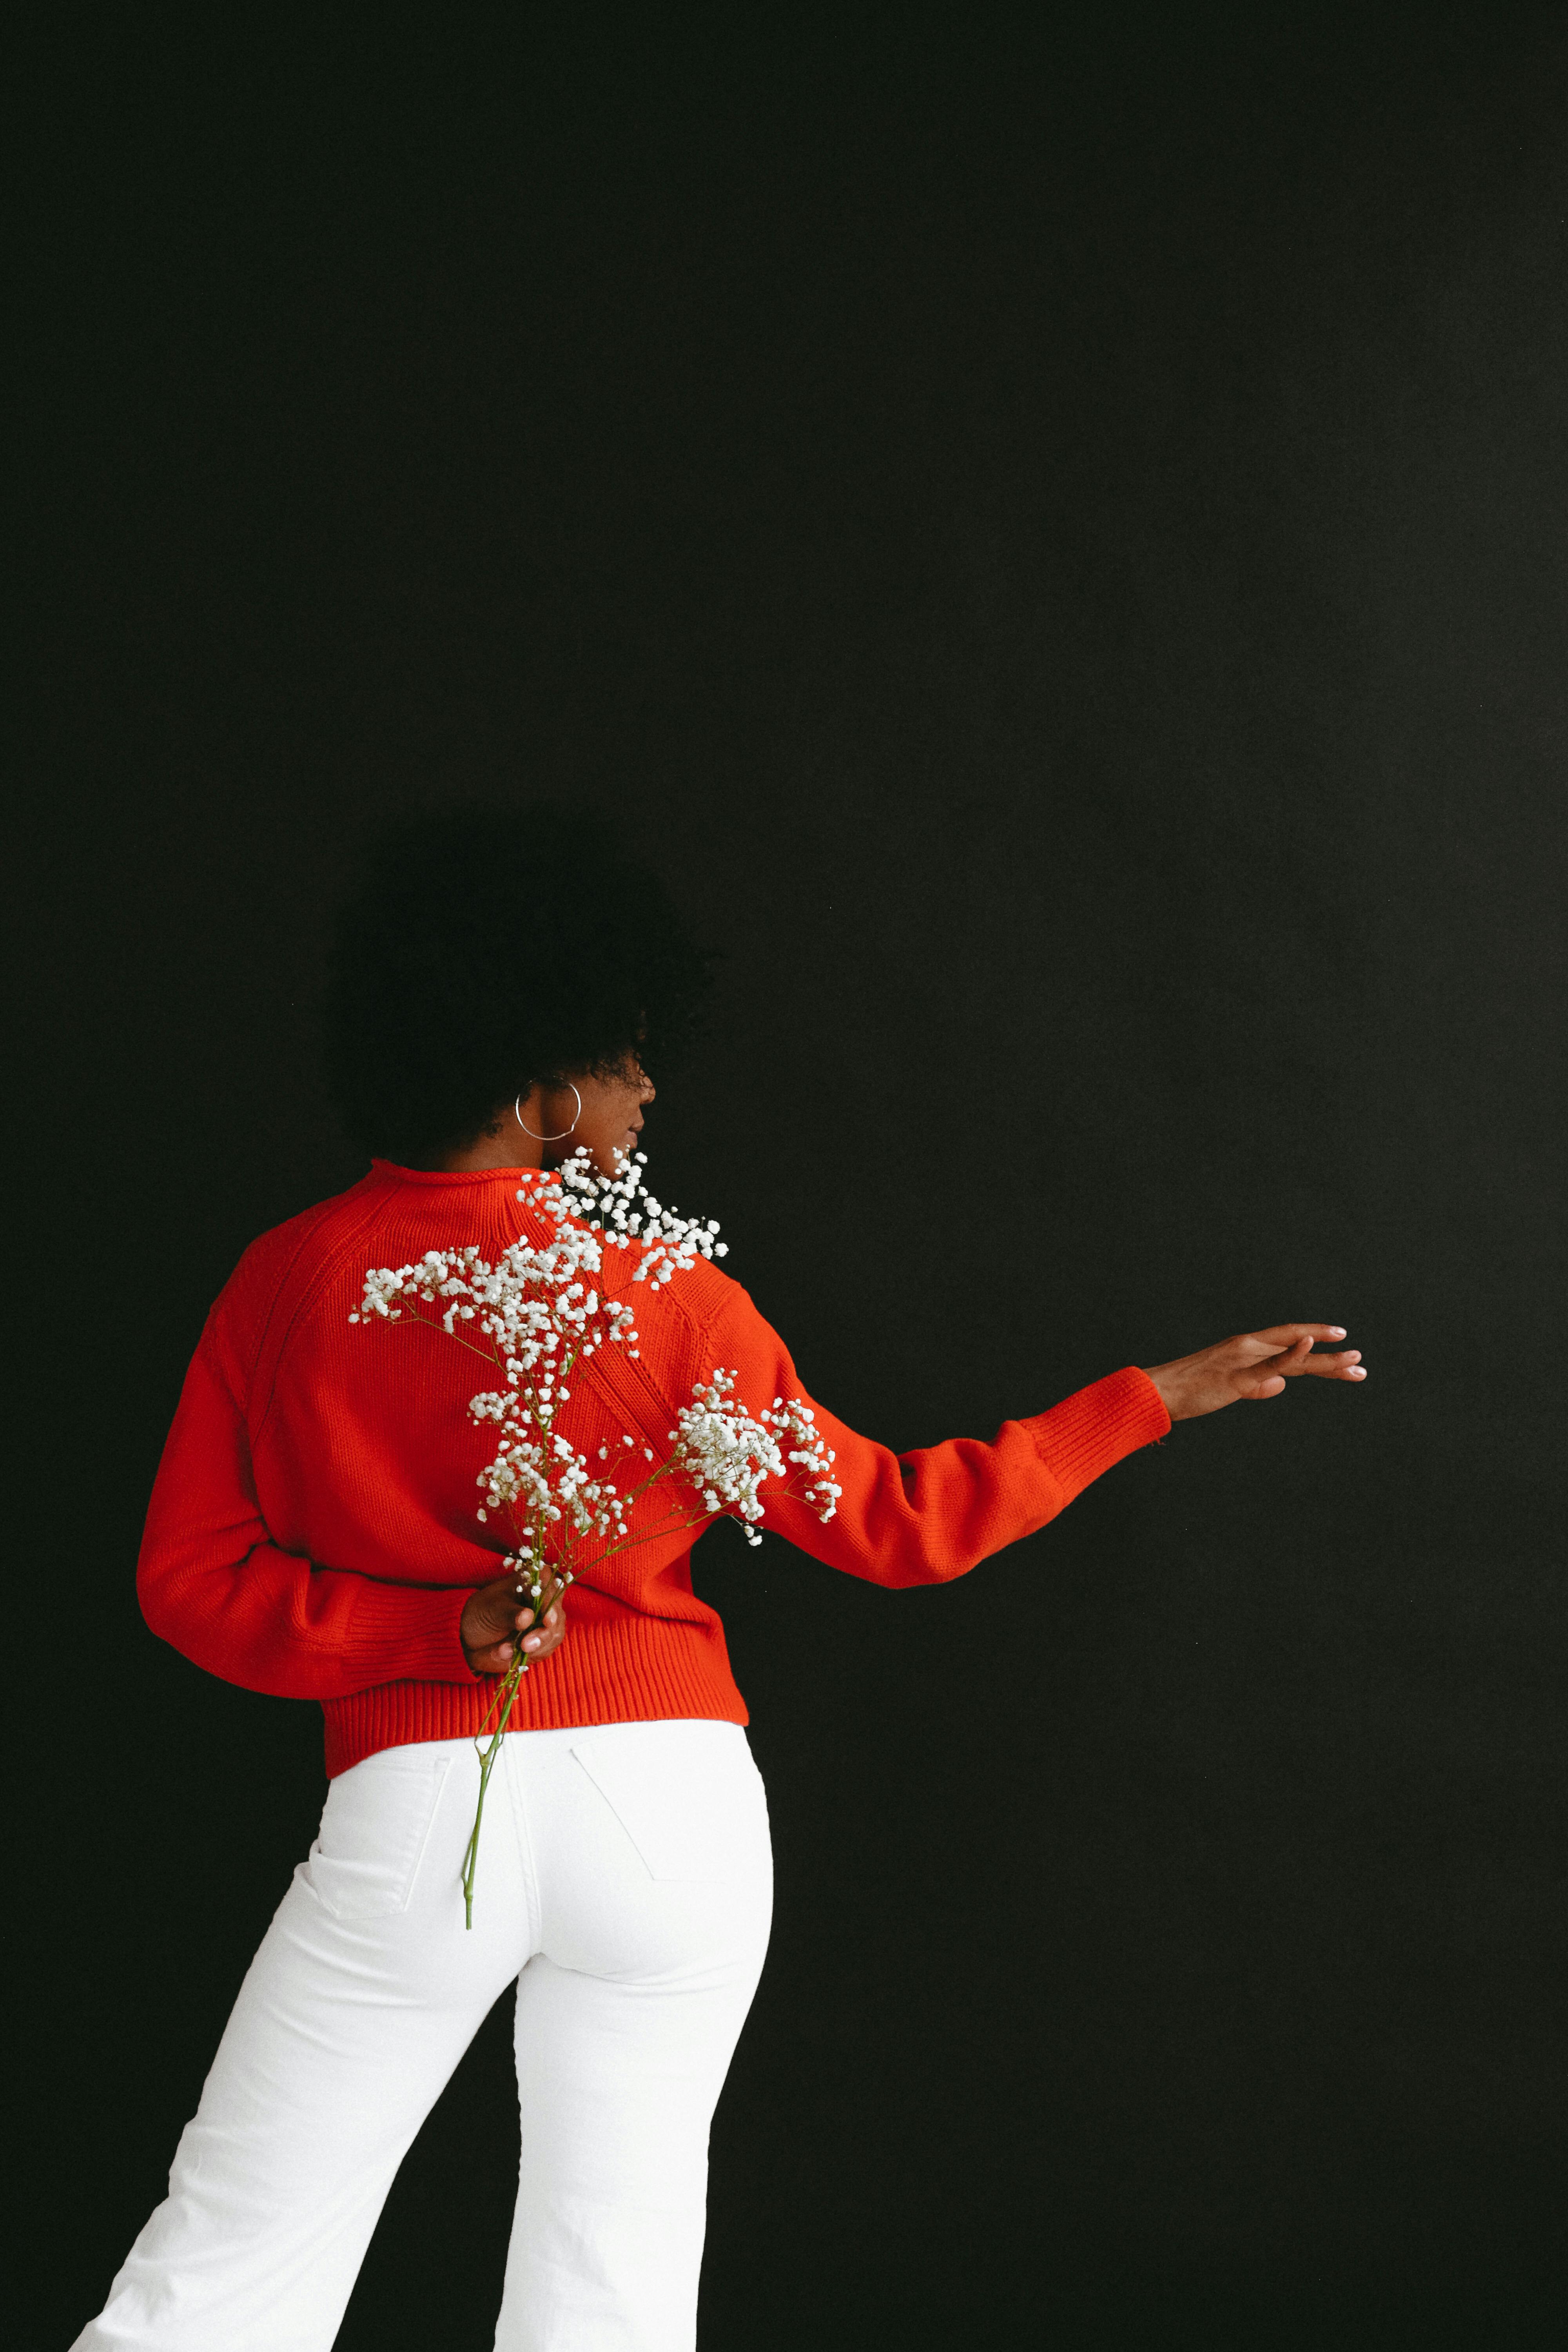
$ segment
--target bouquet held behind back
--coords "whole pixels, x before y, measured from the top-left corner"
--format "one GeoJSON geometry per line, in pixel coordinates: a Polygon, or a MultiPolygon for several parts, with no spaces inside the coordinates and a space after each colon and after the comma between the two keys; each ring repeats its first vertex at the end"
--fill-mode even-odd
{"type": "MultiPolygon", "coordinates": [[[[605,1344],[638,1353],[632,1304],[606,1290],[605,1241],[630,1265],[628,1281],[658,1289],[702,1257],[725,1255],[717,1222],[681,1219],[648,1193],[641,1177],[645,1155],[616,1155],[616,1173],[604,1178],[581,1150],[546,1181],[517,1194],[543,1237],[512,1241],[492,1265],[473,1247],[427,1252],[416,1265],[367,1270],[357,1323],[425,1327],[472,1350],[500,1380],[468,1400],[470,1417],[498,1428],[497,1452],[477,1479],[485,1496],[477,1518],[504,1512],[513,1537],[502,1570],[516,1574],[518,1593],[541,1612],[584,1565],[725,1511],[737,1515],[751,1543],[764,1512],[759,1490],[769,1476],[792,1482],[825,1523],[833,1517],[840,1489],[831,1476],[834,1459],[802,1400],[775,1398],[754,1412],[734,1396],[735,1373],[715,1366],[668,1434],[671,1451],[662,1458],[626,1434],[619,1455],[601,1444],[596,1465],[574,1446],[561,1422],[575,1373],[605,1344]],[[664,1515],[631,1524],[632,1510],[661,1487],[664,1515]]],[[[470,1928],[484,1798],[519,1679],[531,1662],[520,1648],[481,1722],[479,1800],[462,1871],[466,1923],[470,1928]]]]}

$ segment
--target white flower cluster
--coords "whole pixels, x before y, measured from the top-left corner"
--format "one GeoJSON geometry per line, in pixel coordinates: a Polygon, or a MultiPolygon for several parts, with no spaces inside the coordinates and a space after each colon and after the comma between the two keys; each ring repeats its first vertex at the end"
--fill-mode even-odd
{"type": "Polygon", "coordinates": [[[585,1152],[579,1150],[561,1170],[562,1185],[582,1220],[605,1234],[619,1246],[635,1246],[641,1252],[631,1279],[647,1282],[656,1290],[677,1272],[689,1269],[699,1255],[709,1258],[727,1255],[728,1244],[718,1241],[719,1221],[679,1218],[672,1207],[667,1209],[646,1189],[639,1171],[646,1164],[646,1156],[638,1151],[628,1159],[617,1153],[620,1167],[613,1178],[601,1176],[585,1152]]]}
{"type": "Polygon", "coordinates": [[[550,1236],[540,1245],[520,1237],[491,1265],[475,1247],[427,1252],[416,1265],[368,1270],[358,1320],[411,1318],[435,1324],[490,1359],[501,1373],[505,1386],[477,1393],[468,1406],[474,1420],[496,1423],[501,1433],[496,1454],[477,1480],[486,1494],[480,1521],[495,1507],[508,1510],[518,1536],[516,1564],[537,1589],[543,1564],[545,1534],[619,1538],[628,1534],[624,1498],[612,1482],[594,1476],[586,1459],[554,1426],[557,1412],[570,1398],[571,1371],[603,1344],[636,1341],[632,1307],[600,1293],[603,1245],[596,1233],[571,1217],[557,1185],[518,1195],[546,1223],[550,1236]],[[420,1304],[440,1308],[437,1316],[419,1315],[420,1304]]]}
{"type": "Polygon", "coordinates": [[[836,1459],[836,1451],[827,1446],[816,1427],[813,1409],[798,1399],[773,1399],[772,1408],[764,1409],[759,1417],[780,1438],[795,1437],[795,1446],[786,1454],[785,1460],[806,1475],[802,1490],[824,1524],[835,1516],[842,1487],[827,1475],[836,1459]]]}
{"type": "Polygon", "coordinates": [[[798,1440],[787,1461],[813,1474],[805,1494],[825,1523],[834,1516],[841,1489],[827,1475],[837,1456],[815,1429],[813,1411],[795,1398],[785,1402],[777,1398],[754,1419],[731,1400],[737,1374],[716,1369],[707,1386],[694,1386],[695,1403],[679,1410],[678,1428],[668,1433],[676,1449],[675,1459],[699,1490],[706,1512],[736,1511],[749,1543],[761,1544],[755,1525],[764,1516],[759,1491],[767,1475],[788,1475],[779,1439],[792,1434],[798,1440]]]}
{"type": "MultiPolygon", "coordinates": [[[[527,1213],[548,1228],[542,1243],[518,1238],[491,1265],[474,1246],[426,1252],[417,1263],[367,1270],[360,1309],[350,1321],[414,1321],[437,1327],[494,1364],[504,1383],[470,1398],[468,1413],[500,1430],[497,1452],[477,1480],[486,1497],[477,1517],[502,1509],[511,1519],[517,1548],[505,1559],[539,1601],[546,1564],[564,1574],[580,1539],[595,1539],[613,1551],[630,1540],[634,1504],[664,1476],[679,1471],[698,1488],[706,1513],[736,1510],[754,1543],[763,1480],[801,1470],[806,1498],[826,1520],[833,1516],[840,1490],[828,1475],[834,1457],[815,1429],[810,1407],[777,1399],[754,1419],[731,1399],[736,1375],[717,1370],[670,1433],[675,1454],[662,1463],[626,1433],[621,1444],[637,1466],[637,1483],[626,1488],[595,1469],[554,1425],[575,1368],[608,1341],[638,1354],[632,1307],[604,1293],[605,1241],[635,1255],[630,1279],[656,1290],[703,1257],[725,1255],[716,1221],[682,1220],[646,1192],[640,1153],[605,1180],[581,1153],[552,1179],[517,1193],[527,1213]]],[[[693,1524],[689,1511],[673,1524],[693,1524]]]]}

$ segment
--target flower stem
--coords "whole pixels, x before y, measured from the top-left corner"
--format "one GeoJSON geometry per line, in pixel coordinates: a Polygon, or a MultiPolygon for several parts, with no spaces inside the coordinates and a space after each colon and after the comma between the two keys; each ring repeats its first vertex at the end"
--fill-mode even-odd
{"type": "MultiPolygon", "coordinates": [[[[485,1797],[493,1768],[500,1753],[512,1704],[523,1673],[529,1669],[530,1657],[519,1647],[504,1679],[500,1683],[482,1717],[474,1744],[480,1761],[480,1784],[475,1820],[464,1857],[461,1878],[464,1894],[466,1928],[471,1930],[474,1886],[485,1797]],[[487,1745],[483,1744],[493,1716],[496,1723],[487,1745]]],[[[545,1614],[573,1580],[570,1570],[549,1569],[545,1571],[552,1580],[549,1592],[537,1594],[535,1622],[542,1624],[545,1614]]]]}
{"type": "Polygon", "coordinates": [[[520,1650],[485,1713],[475,1743],[480,1764],[480,1785],[475,1820],[464,1857],[461,1878],[464,1895],[466,1929],[471,1930],[474,1886],[485,1797],[490,1777],[504,1738],[506,1723],[522,1673],[527,1670],[529,1660],[520,1650]],[[492,1715],[499,1717],[487,1746],[482,1744],[486,1727],[492,1715]]]}

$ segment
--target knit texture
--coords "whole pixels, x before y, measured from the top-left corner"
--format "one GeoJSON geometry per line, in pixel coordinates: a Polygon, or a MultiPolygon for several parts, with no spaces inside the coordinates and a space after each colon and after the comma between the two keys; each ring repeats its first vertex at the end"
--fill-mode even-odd
{"type": "MultiPolygon", "coordinates": [[[[543,1240],[546,1223],[528,1204],[532,1172],[427,1173],[377,1161],[362,1182],[265,1235],[247,1251],[211,1311],[187,1376],[154,1485],[139,1564],[138,1594],[152,1630],[206,1670],[247,1688],[322,1703],[329,1776],[383,1747],[477,1734],[496,1685],[473,1676],[458,1640],[468,1593],[499,1575],[509,1528],[477,1521],[478,1475],[493,1452],[493,1433],[468,1420],[467,1399],[494,1382],[482,1360],[441,1333],[411,1323],[353,1322],[367,1269],[472,1243],[490,1260],[521,1234],[543,1240]]],[[[828,1525],[772,1481],[763,1490],[767,1527],[828,1565],[890,1587],[946,1580],[1047,1522],[1100,1473],[1171,1426],[1157,1391],[1143,1372],[1128,1367],[1037,1415],[1005,1423],[990,1444],[964,1438],[897,1455],[815,1406],[843,1494],[828,1525]]],[[[648,1539],[580,1574],[569,1595],[566,1641],[522,1677],[508,1727],[524,1729],[684,1717],[746,1722],[717,1613],[692,1593],[689,1548],[700,1528],[648,1539]]],[[[705,1261],[657,1292],[630,1287],[633,1254],[606,1246],[602,1293],[628,1292],[637,1307],[638,1356],[607,1345],[577,1370],[562,1427],[584,1452],[633,1441],[665,1454],[677,1410],[719,1366],[738,1373],[737,1398],[752,1407],[805,1393],[784,1345],[739,1284],[705,1261]]]]}

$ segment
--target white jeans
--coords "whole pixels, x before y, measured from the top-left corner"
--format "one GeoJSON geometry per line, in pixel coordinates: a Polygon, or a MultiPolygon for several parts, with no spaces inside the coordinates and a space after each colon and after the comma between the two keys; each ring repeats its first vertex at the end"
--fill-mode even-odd
{"type": "Polygon", "coordinates": [[[499,2352],[691,2352],[703,2235],[709,2123],[762,1967],[771,1916],[771,1856],[763,1786],[741,1728],[717,1721],[674,1720],[508,1735],[487,1794],[471,1932],[465,1931],[458,1874],[478,1794],[479,1763],[469,1740],[421,1743],[376,1753],[331,1782],[318,1841],[298,1871],[249,1970],[158,2207],[74,2352],[328,2352],[375,2222],[402,2158],[490,2006],[514,1976],[522,2148],[519,2198],[496,2341],[499,2352]]]}

